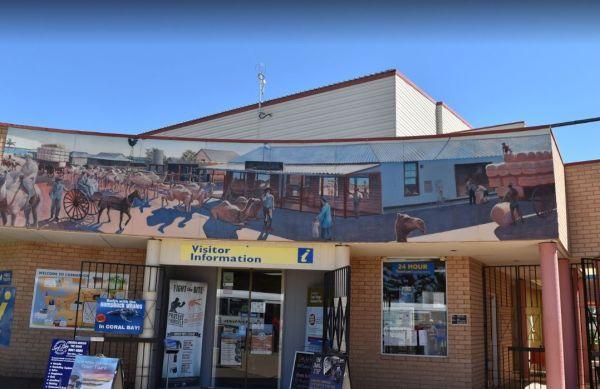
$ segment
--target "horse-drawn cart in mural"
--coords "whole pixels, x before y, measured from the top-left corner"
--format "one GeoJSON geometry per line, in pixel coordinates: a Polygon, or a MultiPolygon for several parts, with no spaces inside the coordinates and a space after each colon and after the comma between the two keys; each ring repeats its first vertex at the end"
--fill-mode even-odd
{"type": "Polygon", "coordinates": [[[82,220],[88,216],[93,216],[98,214],[98,204],[104,193],[99,191],[97,181],[91,178],[87,178],[85,179],[79,179],[75,187],[67,191],[63,199],[63,207],[70,220],[77,221],[82,220]]]}
{"type": "Polygon", "coordinates": [[[504,162],[486,165],[486,174],[489,180],[489,187],[494,189],[499,196],[503,196],[507,193],[510,184],[518,193],[520,199],[527,200],[531,202],[535,212],[538,217],[545,217],[552,213],[556,208],[556,204],[554,180],[553,163],[551,152],[550,151],[538,152],[520,153],[516,154],[508,153],[504,154],[504,162]]]}

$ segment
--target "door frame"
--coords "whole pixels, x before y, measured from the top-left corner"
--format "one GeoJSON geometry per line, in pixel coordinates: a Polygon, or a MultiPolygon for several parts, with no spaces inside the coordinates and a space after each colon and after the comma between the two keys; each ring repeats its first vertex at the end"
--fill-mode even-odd
{"type": "MultiPolygon", "coordinates": [[[[278,388],[283,388],[282,365],[282,359],[284,352],[283,334],[284,330],[285,305],[285,290],[287,271],[283,269],[244,268],[232,267],[217,267],[217,282],[214,293],[215,305],[213,340],[211,379],[211,387],[216,388],[216,378],[217,360],[216,349],[221,347],[217,343],[219,328],[218,320],[219,314],[219,309],[218,290],[221,289],[222,275],[223,271],[234,270],[241,270],[250,272],[249,292],[248,298],[250,305],[252,301],[253,278],[251,274],[255,271],[279,271],[282,273],[281,280],[281,294],[282,296],[280,313],[280,328],[278,332],[279,355],[278,358],[278,388]]],[[[250,337],[246,336],[244,350],[244,354],[249,353],[249,347],[250,337]]],[[[247,387],[247,381],[248,367],[246,362],[244,381],[244,387],[247,387]]]]}

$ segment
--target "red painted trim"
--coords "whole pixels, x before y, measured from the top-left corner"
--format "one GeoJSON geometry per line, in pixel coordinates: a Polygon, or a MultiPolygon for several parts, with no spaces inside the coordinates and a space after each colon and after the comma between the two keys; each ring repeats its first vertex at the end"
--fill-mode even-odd
{"type": "MultiPolygon", "coordinates": [[[[294,100],[301,98],[331,91],[388,77],[392,76],[398,72],[394,69],[392,69],[366,76],[313,89],[297,93],[266,101],[262,103],[262,107],[271,106],[277,104],[294,100]]],[[[240,113],[258,109],[258,103],[249,105],[199,118],[183,122],[153,130],[145,132],[139,135],[155,135],[164,132],[204,122],[240,113]]]]}
{"type": "Polygon", "coordinates": [[[581,165],[596,164],[596,163],[600,164],[600,159],[596,159],[592,160],[588,160],[580,161],[565,163],[564,164],[565,167],[569,167],[581,165]]]}
{"type": "Polygon", "coordinates": [[[550,125],[543,125],[513,129],[506,129],[482,131],[465,131],[442,134],[424,135],[401,137],[383,137],[359,138],[302,139],[298,140],[290,139],[278,139],[274,140],[264,139],[234,139],[178,137],[124,134],[116,134],[95,132],[58,129],[6,123],[0,122],[0,126],[17,128],[27,130],[79,135],[111,137],[117,137],[153,140],[189,141],[198,142],[229,143],[259,143],[282,144],[333,143],[344,143],[384,141],[421,140],[443,138],[454,138],[485,135],[523,132],[542,129],[550,129],[550,125]]]}

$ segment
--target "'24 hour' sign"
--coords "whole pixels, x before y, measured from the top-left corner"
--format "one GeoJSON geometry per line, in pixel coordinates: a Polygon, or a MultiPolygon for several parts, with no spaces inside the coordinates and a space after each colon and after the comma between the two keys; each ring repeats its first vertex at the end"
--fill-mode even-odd
{"type": "Polygon", "coordinates": [[[131,334],[138,335],[142,333],[144,320],[145,304],[144,300],[136,300],[114,299],[98,298],[96,306],[95,331],[99,332],[117,334],[131,334]]]}

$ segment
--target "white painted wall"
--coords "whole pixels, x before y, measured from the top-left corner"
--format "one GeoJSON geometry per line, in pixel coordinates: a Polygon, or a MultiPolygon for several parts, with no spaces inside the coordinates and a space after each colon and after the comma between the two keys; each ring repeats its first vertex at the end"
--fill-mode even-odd
{"type": "Polygon", "coordinates": [[[436,182],[439,181],[443,188],[444,197],[448,200],[457,198],[455,174],[455,165],[462,164],[490,162],[493,163],[500,162],[503,157],[487,157],[483,158],[475,158],[448,160],[424,161],[419,161],[419,179],[420,195],[404,197],[403,163],[387,163],[381,164],[380,168],[382,181],[382,203],[384,208],[391,207],[413,205],[436,202],[439,199],[436,191],[436,182]],[[426,179],[432,181],[432,193],[425,193],[425,183],[426,179]]]}
{"type": "Polygon", "coordinates": [[[346,87],[269,106],[263,108],[263,112],[272,114],[272,118],[258,119],[257,110],[248,111],[164,132],[159,135],[169,136],[238,139],[314,139],[337,138],[376,137],[395,136],[395,75],[384,78],[346,87]]]}
{"type": "Polygon", "coordinates": [[[566,201],[566,194],[565,173],[564,164],[554,138],[552,136],[551,147],[552,145],[553,168],[555,180],[555,187],[557,210],[558,234],[559,241],[568,251],[569,247],[568,224],[568,218],[566,201]]]}
{"type": "Polygon", "coordinates": [[[449,133],[459,131],[469,130],[471,127],[465,123],[459,118],[450,110],[446,106],[442,105],[442,117],[443,133],[449,133]]]}
{"type": "Polygon", "coordinates": [[[434,135],[436,132],[435,102],[431,100],[400,77],[395,77],[396,83],[396,136],[434,135]]]}

